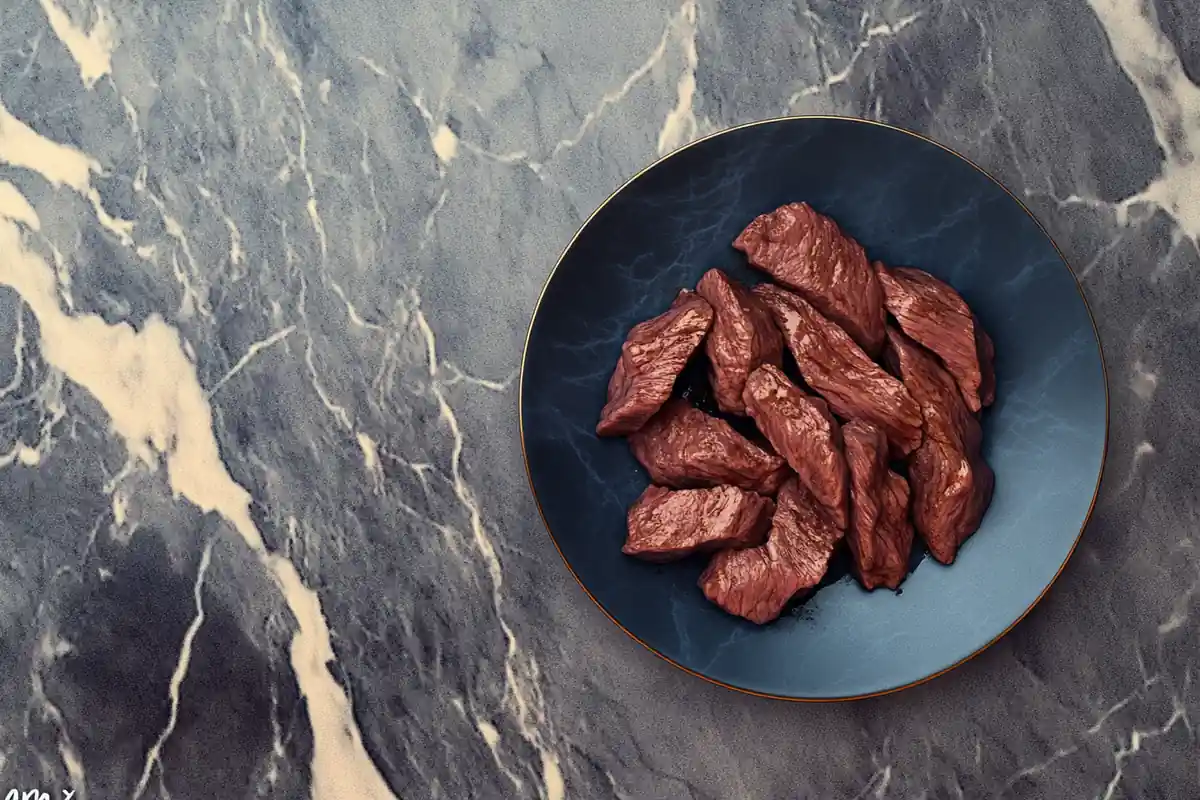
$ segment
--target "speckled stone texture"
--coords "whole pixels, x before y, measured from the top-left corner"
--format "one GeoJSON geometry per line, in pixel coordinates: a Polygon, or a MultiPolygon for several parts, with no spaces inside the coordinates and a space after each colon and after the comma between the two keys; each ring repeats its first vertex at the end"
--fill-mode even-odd
{"type": "Polygon", "coordinates": [[[1200,795],[1196,736],[1200,555],[1196,554],[1200,189],[1200,22],[1184,0],[1023,0],[987,2],[641,0],[480,2],[15,0],[0,7],[0,671],[0,787],[80,798],[693,798],[1191,798],[1200,795]],[[539,288],[570,235],[614,187],[659,154],[727,125],[788,113],[839,113],[878,119],[926,133],[982,164],[1028,202],[1077,269],[1099,324],[1110,372],[1112,425],[1107,474],[1091,526],[1055,590],[1009,637],[956,672],[897,695],[850,704],[801,706],[747,697],[703,683],[653,658],[608,622],[574,584],[543,531],[525,481],[514,409],[522,342],[539,288]]]}

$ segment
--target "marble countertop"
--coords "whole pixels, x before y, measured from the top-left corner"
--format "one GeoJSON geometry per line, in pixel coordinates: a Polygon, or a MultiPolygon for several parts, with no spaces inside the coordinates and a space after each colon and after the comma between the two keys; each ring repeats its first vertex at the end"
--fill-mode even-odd
{"type": "Polygon", "coordinates": [[[0,792],[40,790],[53,798],[491,798],[1128,798],[1170,800],[1200,796],[1196,735],[1200,560],[1196,545],[1200,290],[1200,24],[1184,0],[673,2],[300,0],[149,3],[126,0],[15,0],[0,11],[0,675],[0,792]],[[1112,433],[1103,493],[1077,554],[1049,597],[1010,636],[954,673],[896,695],[848,704],[802,706],[739,695],[687,676],[642,650],[587,601],[550,545],[525,483],[516,423],[516,379],[528,317],[557,252],[612,188],[658,155],[726,125],[788,113],[836,113],[874,118],[926,133],[978,161],[1028,201],[1076,267],[1099,323],[1111,378],[1112,433]]]}

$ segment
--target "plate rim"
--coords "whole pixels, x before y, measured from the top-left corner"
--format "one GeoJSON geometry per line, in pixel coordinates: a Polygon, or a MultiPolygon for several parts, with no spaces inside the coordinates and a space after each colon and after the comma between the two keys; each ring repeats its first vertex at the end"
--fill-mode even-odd
{"type": "Polygon", "coordinates": [[[1040,604],[1060,577],[1074,554],[1095,510],[1106,468],[1110,434],[1110,392],[1108,371],[1099,329],[1079,277],[1049,232],[1022,200],[989,172],[966,156],[926,135],[884,122],[846,115],[815,114],[776,116],[727,127],[691,141],[660,157],[638,170],[615,189],[590,213],[564,247],[544,281],[535,303],[523,345],[519,372],[517,413],[522,459],[530,491],[542,525],[567,569],[583,592],[616,627],[648,651],[679,670],[712,684],[744,695],[796,703],[830,703],[845,702],[889,695],[924,684],[950,672],[972,660],[1004,638],[1040,604]],[[764,125],[815,120],[833,120],[868,125],[897,132],[931,145],[964,162],[1007,194],[1030,219],[1053,248],[1061,264],[1070,275],[1089,319],[1099,355],[1105,399],[1104,418],[1104,437],[1096,482],[1088,509],[1067,554],[1049,581],[1030,604],[1001,632],[963,658],[926,676],[895,687],[872,692],[832,697],[811,697],[763,692],[725,682],[689,668],[668,656],[624,626],[600,601],[582,581],[563,552],[544,512],[533,481],[525,438],[524,395],[528,349],[544,298],[563,261],[584,231],[608,204],[650,170],[694,146],[733,132],[764,125]]]}

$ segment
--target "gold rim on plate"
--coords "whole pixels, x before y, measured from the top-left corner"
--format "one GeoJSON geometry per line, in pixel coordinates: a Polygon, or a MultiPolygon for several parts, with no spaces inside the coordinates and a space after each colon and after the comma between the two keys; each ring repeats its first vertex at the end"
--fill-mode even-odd
{"type": "Polygon", "coordinates": [[[1010,632],[1040,603],[1061,575],[1071,558],[1094,511],[1106,465],[1109,436],[1109,390],[1107,370],[1099,330],[1078,277],[1047,230],[1022,201],[998,180],[973,161],[954,150],[921,134],[885,123],[853,117],[833,115],[797,115],[770,118],[742,124],[709,134],[680,147],[639,170],[606,198],[588,217],[564,248],[543,285],[534,308],[522,352],[518,398],[519,437],[527,479],[542,523],[569,572],[584,592],[609,620],[636,642],[671,665],[709,683],[752,696],[803,703],[830,703],[872,698],[894,693],[920,685],[943,675],[968,662],[988,649],[1010,632]],[[647,172],[688,149],[720,136],[747,128],[797,120],[838,120],[875,126],[901,133],[932,145],[963,161],[1004,191],[1033,222],[1050,243],[1073,280],[1091,322],[1098,350],[1105,393],[1105,431],[1099,471],[1089,508],[1067,555],[1051,579],[1029,606],[999,634],[973,652],[951,665],[920,679],[892,688],[870,693],[824,698],[807,698],[761,692],[733,685],[702,674],[679,663],[633,633],[611,614],[582,581],[564,554],[546,518],[533,483],[526,446],[523,415],[525,368],[529,344],[545,294],[563,261],[581,234],[608,203],[647,172]]]}

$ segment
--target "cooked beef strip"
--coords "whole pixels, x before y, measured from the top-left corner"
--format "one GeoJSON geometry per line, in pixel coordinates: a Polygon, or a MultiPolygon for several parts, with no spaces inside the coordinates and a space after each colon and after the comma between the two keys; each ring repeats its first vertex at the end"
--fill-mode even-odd
{"type": "Polygon", "coordinates": [[[979,391],[980,400],[983,407],[991,406],[995,402],[996,380],[994,367],[995,353],[993,341],[976,318],[975,331],[982,375],[979,391]]]}
{"type": "Polygon", "coordinates": [[[846,536],[860,581],[868,591],[882,586],[895,590],[906,576],[914,536],[914,532],[908,516],[910,491],[905,479],[888,468],[886,438],[881,429],[867,422],[853,421],[844,426],[842,430],[850,476],[850,524],[846,536]]]}
{"type": "Polygon", "coordinates": [[[672,399],[638,431],[628,439],[635,458],[646,468],[653,483],[674,488],[700,488],[726,484],[773,496],[790,473],[784,459],[759,447],[735,431],[728,423],[708,415],[680,399],[672,399]]]}
{"type": "Polygon", "coordinates": [[[780,454],[797,474],[804,485],[825,508],[834,524],[843,529],[847,523],[847,465],[842,449],[840,427],[823,399],[805,393],[790,381],[780,368],[768,364],[760,367],[751,374],[745,385],[744,396],[746,410],[776,452],[780,454]]]}
{"type": "Polygon", "coordinates": [[[673,490],[651,485],[630,508],[627,517],[628,536],[622,552],[650,561],[661,562],[676,560],[697,552],[710,552],[726,548],[740,548],[756,546],[764,542],[774,510],[774,501],[756,493],[731,486],[721,486],[705,489],[673,490]]]}
{"type": "Polygon", "coordinates": [[[698,282],[697,291],[714,310],[714,321],[705,342],[705,352],[709,360],[711,385],[720,410],[731,414],[745,414],[742,392],[747,378],[754,369],[763,364],[782,365],[783,341],[767,310],[747,289],[731,279],[718,269],[710,269],[698,282]]]}
{"type": "Polygon", "coordinates": [[[815,211],[806,203],[792,203],[756,218],[734,241],[734,247],[746,253],[751,265],[768,273],[778,282],[799,292],[824,315],[838,324],[871,356],[877,356],[884,341],[885,315],[881,288],[862,247],[843,232],[833,220],[815,211]]]}
{"type": "Polygon", "coordinates": [[[840,327],[823,316],[800,296],[777,287],[760,283],[752,292],[761,298],[772,314],[807,384],[827,401],[834,412],[845,420],[860,419],[874,423],[885,431],[894,455],[901,457],[913,451],[920,444],[922,419],[920,409],[902,383],[875,364],[840,327]]]}
{"type": "Polygon", "coordinates": [[[994,352],[989,338],[965,301],[952,287],[925,271],[909,267],[889,267],[877,262],[874,266],[883,288],[886,307],[906,335],[938,356],[946,370],[953,376],[969,409],[975,413],[994,402],[994,352]]]}
{"type": "Polygon", "coordinates": [[[843,533],[830,520],[820,505],[796,478],[791,478],[780,489],[771,527],[766,544],[753,548],[721,551],[715,555],[699,580],[699,585],[708,599],[726,611],[763,625],[777,618],[789,602],[799,594],[815,587],[827,571],[830,559],[843,533]]]}
{"type": "Polygon", "coordinates": [[[982,433],[979,422],[967,407],[955,382],[932,355],[895,328],[889,328],[885,359],[891,369],[899,375],[920,406],[924,421],[925,436],[922,444],[909,458],[909,477],[913,493],[912,504],[914,524],[936,559],[945,564],[952,563],[961,544],[977,530],[991,498],[994,487],[994,474],[981,455],[982,433]]]}
{"type": "Polygon", "coordinates": [[[692,292],[685,290],[679,294],[669,310],[654,318],[638,324],[629,333],[622,347],[621,354],[608,386],[608,400],[601,412],[596,431],[600,436],[617,436],[630,434],[639,429],[669,398],[676,378],[706,335],[713,322],[713,309],[704,299],[692,292]]]}

